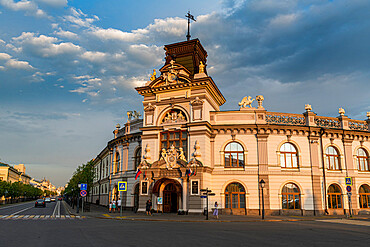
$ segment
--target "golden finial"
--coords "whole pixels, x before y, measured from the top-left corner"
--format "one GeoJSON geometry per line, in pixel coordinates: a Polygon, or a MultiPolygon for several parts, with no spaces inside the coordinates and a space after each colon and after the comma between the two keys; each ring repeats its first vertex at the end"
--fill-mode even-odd
{"type": "Polygon", "coordinates": [[[201,60],[200,62],[199,69],[199,73],[204,73],[204,70],[205,66],[201,60]]]}
{"type": "Polygon", "coordinates": [[[342,108],[339,108],[339,111],[338,111],[340,115],[340,116],[344,116],[345,112],[346,111],[342,108]]]}
{"type": "Polygon", "coordinates": [[[153,73],[150,78],[151,82],[152,81],[156,79],[156,71],[154,68],[153,73]]]}
{"type": "Polygon", "coordinates": [[[305,110],[308,112],[312,111],[312,106],[310,104],[306,104],[305,106],[305,110]]]}
{"type": "Polygon", "coordinates": [[[370,112],[367,112],[367,116],[370,121],[370,112]]]}

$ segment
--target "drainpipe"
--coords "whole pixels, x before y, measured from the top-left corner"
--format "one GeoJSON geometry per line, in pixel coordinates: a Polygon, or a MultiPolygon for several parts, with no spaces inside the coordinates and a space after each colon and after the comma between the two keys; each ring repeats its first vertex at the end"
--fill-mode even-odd
{"type": "Polygon", "coordinates": [[[324,134],[326,129],[322,128],[320,130],[320,146],[322,158],[322,167],[323,171],[324,189],[325,207],[325,214],[329,214],[327,207],[327,199],[326,178],[325,164],[324,157],[323,144],[322,137],[324,134]]]}

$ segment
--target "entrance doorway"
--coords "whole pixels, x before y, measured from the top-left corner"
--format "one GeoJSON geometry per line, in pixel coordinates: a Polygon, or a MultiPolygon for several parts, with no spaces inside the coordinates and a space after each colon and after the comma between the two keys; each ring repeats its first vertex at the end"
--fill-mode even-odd
{"type": "Polygon", "coordinates": [[[163,211],[166,213],[175,213],[178,211],[179,207],[178,208],[179,202],[179,194],[176,189],[175,185],[172,183],[170,183],[166,185],[163,191],[163,211]]]}

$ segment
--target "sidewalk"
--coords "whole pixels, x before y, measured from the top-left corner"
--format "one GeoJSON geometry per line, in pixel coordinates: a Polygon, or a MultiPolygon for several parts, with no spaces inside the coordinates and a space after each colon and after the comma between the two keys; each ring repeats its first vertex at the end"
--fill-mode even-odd
{"type": "Polygon", "coordinates": [[[90,212],[81,212],[81,207],[79,215],[76,212],[76,208],[72,209],[65,201],[64,203],[65,207],[66,207],[70,214],[95,218],[107,219],[122,220],[153,221],[188,222],[254,222],[263,221],[267,222],[276,221],[276,222],[283,221],[311,221],[316,220],[339,219],[362,220],[370,221],[370,215],[358,215],[348,218],[342,215],[338,216],[270,216],[266,216],[264,220],[261,219],[261,216],[241,215],[219,215],[219,219],[215,219],[211,212],[209,214],[209,221],[205,220],[205,216],[198,214],[182,215],[163,213],[154,213],[153,216],[148,216],[145,214],[140,212],[135,214],[133,211],[122,211],[122,218],[119,212],[109,213],[107,207],[100,206],[93,204],[90,205],[90,212]]]}

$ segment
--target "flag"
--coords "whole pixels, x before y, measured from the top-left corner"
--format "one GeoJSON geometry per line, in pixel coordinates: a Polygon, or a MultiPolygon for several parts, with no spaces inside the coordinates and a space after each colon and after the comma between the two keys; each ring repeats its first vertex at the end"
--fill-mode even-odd
{"type": "Polygon", "coordinates": [[[196,170],[194,170],[191,175],[197,176],[196,175],[196,170]]]}
{"type": "Polygon", "coordinates": [[[189,176],[191,176],[192,172],[192,170],[191,169],[187,169],[186,171],[186,175],[189,176]]]}
{"type": "Polygon", "coordinates": [[[135,177],[135,180],[137,180],[137,179],[140,175],[142,172],[141,173],[140,169],[138,169],[135,177]]]}

